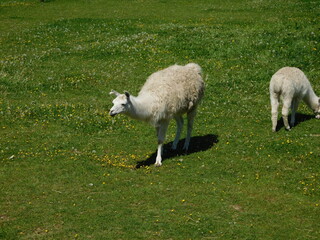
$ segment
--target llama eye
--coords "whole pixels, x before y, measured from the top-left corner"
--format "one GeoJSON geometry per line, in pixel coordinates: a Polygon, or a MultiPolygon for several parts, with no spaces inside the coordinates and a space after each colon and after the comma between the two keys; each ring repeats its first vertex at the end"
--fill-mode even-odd
{"type": "Polygon", "coordinates": [[[122,104],[120,105],[125,106],[127,104],[122,104]]]}

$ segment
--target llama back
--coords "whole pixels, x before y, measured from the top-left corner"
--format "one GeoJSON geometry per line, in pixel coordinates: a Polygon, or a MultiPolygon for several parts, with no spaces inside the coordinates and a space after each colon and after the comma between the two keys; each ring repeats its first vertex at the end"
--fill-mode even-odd
{"type": "Polygon", "coordinates": [[[203,96],[204,88],[204,83],[201,74],[201,67],[193,62],[184,66],[174,65],[154,73],[149,77],[139,93],[139,96],[144,95],[148,95],[154,102],[154,114],[161,114],[161,116],[156,117],[157,119],[168,118],[172,118],[174,115],[186,112],[194,106],[196,106],[203,96]]]}
{"type": "Polygon", "coordinates": [[[293,67],[284,67],[277,71],[272,77],[270,83],[270,93],[278,93],[284,95],[298,95],[302,97],[304,96],[311,87],[310,83],[306,76],[305,75],[300,69],[293,67]]]}

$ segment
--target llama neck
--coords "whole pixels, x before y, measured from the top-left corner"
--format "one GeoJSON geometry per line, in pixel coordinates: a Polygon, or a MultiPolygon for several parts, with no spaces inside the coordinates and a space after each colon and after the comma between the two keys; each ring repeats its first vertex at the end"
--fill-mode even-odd
{"type": "Polygon", "coordinates": [[[318,109],[319,103],[319,99],[316,95],[312,89],[310,89],[306,96],[304,100],[305,100],[306,104],[314,111],[316,111],[318,109]]]}
{"type": "Polygon", "coordinates": [[[140,120],[143,121],[148,121],[151,117],[151,112],[150,108],[151,104],[150,98],[146,97],[140,97],[142,96],[135,97],[131,95],[130,98],[130,103],[131,101],[130,107],[127,113],[127,115],[134,119],[140,120]]]}

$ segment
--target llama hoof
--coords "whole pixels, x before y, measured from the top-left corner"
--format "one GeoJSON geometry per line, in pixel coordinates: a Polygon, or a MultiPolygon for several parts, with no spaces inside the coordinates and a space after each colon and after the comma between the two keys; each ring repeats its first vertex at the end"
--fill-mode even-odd
{"type": "Polygon", "coordinates": [[[160,167],[162,164],[162,158],[158,156],[157,156],[155,164],[156,167],[160,167]]]}
{"type": "Polygon", "coordinates": [[[155,167],[159,167],[163,164],[161,162],[157,162],[153,165],[155,165],[155,167]]]}
{"type": "Polygon", "coordinates": [[[291,128],[286,128],[287,131],[291,131],[291,128]]]}
{"type": "Polygon", "coordinates": [[[320,119],[320,115],[316,115],[315,119],[316,117],[316,119],[320,119]]]}
{"type": "Polygon", "coordinates": [[[186,155],[188,153],[188,149],[187,148],[183,148],[183,155],[186,155]]]}

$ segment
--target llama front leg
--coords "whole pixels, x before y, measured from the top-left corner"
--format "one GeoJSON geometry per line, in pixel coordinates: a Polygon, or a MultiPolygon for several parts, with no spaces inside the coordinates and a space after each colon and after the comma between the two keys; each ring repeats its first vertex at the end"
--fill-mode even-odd
{"type": "Polygon", "coordinates": [[[182,116],[178,116],[174,119],[176,120],[177,128],[176,135],[174,141],[172,145],[172,149],[175,150],[177,148],[177,144],[178,144],[180,138],[183,125],[183,120],[182,116]]]}
{"type": "Polygon", "coordinates": [[[161,158],[163,148],[163,144],[165,139],[166,133],[168,126],[169,122],[162,122],[159,127],[156,128],[158,140],[158,144],[157,155],[156,159],[155,166],[161,166],[162,164],[162,156],[161,158]]]}
{"type": "Polygon", "coordinates": [[[271,107],[271,113],[272,127],[272,131],[275,132],[276,132],[277,123],[278,115],[279,100],[279,96],[278,98],[277,94],[274,93],[270,95],[271,107]]]}
{"type": "Polygon", "coordinates": [[[188,121],[187,126],[187,134],[183,149],[187,151],[189,146],[191,135],[192,132],[194,119],[196,115],[196,108],[193,109],[193,110],[187,113],[187,117],[188,121]]]}

